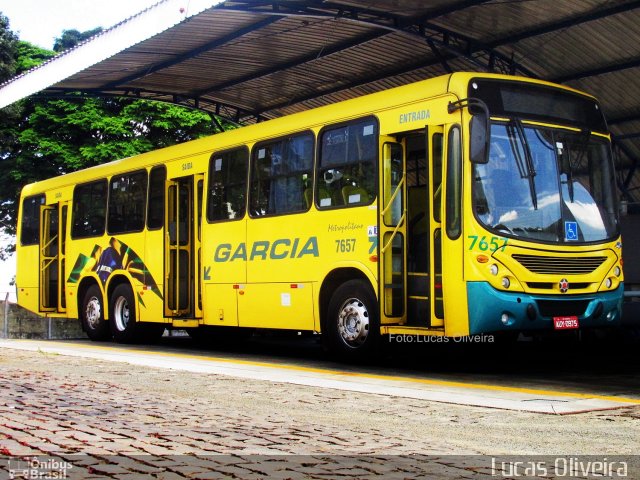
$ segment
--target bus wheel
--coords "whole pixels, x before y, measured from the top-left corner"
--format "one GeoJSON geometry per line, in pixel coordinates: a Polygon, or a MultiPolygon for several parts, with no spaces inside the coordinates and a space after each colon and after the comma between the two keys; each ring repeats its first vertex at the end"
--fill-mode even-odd
{"type": "Polygon", "coordinates": [[[83,328],[89,338],[94,341],[103,341],[111,339],[111,334],[108,323],[104,319],[104,309],[101,291],[97,285],[92,285],[87,291],[83,300],[81,312],[81,320],[83,328]]]}
{"type": "Polygon", "coordinates": [[[326,330],[323,336],[324,343],[330,352],[345,359],[361,359],[366,358],[376,350],[380,340],[380,327],[377,304],[375,295],[369,286],[361,280],[351,280],[341,285],[332,295],[328,308],[328,314],[325,324],[326,330]]]}
{"type": "Polygon", "coordinates": [[[124,283],[116,286],[110,299],[110,321],[111,331],[115,340],[120,343],[131,343],[138,340],[138,325],[136,321],[135,303],[132,288],[127,284],[124,283]]]}

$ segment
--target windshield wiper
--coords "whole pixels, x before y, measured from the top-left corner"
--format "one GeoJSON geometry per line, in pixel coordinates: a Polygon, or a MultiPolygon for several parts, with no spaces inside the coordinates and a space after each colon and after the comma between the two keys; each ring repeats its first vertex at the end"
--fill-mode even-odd
{"type": "Polygon", "coordinates": [[[521,178],[527,178],[529,186],[530,194],[534,210],[537,210],[537,195],[535,181],[536,172],[533,163],[531,152],[521,122],[517,119],[512,119],[507,128],[509,135],[509,140],[521,178]],[[522,145],[522,153],[516,141],[516,135],[520,145],[522,145]],[[524,152],[524,158],[521,157],[524,152]]]}

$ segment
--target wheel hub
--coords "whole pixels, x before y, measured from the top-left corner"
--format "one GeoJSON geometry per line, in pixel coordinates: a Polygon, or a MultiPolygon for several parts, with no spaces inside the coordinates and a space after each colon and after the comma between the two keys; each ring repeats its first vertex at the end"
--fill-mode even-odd
{"type": "Polygon", "coordinates": [[[361,345],[365,342],[369,332],[369,314],[363,302],[355,298],[351,298],[346,301],[341,308],[338,320],[338,330],[341,338],[345,344],[351,347],[357,347],[361,345]]]}
{"type": "Polygon", "coordinates": [[[87,304],[85,312],[87,322],[88,326],[92,329],[98,328],[101,320],[101,305],[99,299],[95,297],[92,297],[87,304]]]}
{"type": "Polygon", "coordinates": [[[129,306],[127,300],[123,297],[119,297],[115,303],[114,314],[115,325],[119,331],[124,331],[129,323],[130,317],[130,313],[129,306]]]}

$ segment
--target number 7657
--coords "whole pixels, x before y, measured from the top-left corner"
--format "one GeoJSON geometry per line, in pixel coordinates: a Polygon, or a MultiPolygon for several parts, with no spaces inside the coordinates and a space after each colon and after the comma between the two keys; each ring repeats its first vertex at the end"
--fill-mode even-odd
{"type": "Polygon", "coordinates": [[[507,247],[508,239],[502,237],[498,237],[492,236],[487,240],[487,236],[469,235],[468,238],[472,240],[468,250],[472,250],[477,246],[478,250],[485,251],[489,250],[494,252],[501,248],[502,252],[507,247]]]}

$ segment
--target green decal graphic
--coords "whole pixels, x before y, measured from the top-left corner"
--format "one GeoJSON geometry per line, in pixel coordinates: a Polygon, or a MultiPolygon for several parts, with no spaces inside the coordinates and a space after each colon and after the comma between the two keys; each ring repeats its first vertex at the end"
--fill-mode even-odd
{"type": "Polygon", "coordinates": [[[102,250],[99,245],[94,245],[91,255],[87,256],[83,254],[79,255],[69,276],[67,282],[72,283],[77,283],[83,274],[95,270],[95,267],[100,257],[102,250]]]}
{"type": "Polygon", "coordinates": [[[138,302],[143,306],[146,307],[145,303],[144,302],[142,297],[139,292],[136,292],[137,298],[138,298],[138,302]]]}
{"type": "Polygon", "coordinates": [[[104,249],[98,245],[94,245],[92,252],[89,256],[82,254],[79,255],[69,276],[67,281],[70,283],[77,283],[82,275],[92,271],[96,273],[104,285],[111,274],[116,271],[126,271],[134,278],[162,299],[163,295],[159,289],[157,284],[141,257],[132,249],[127,245],[116,238],[112,237],[109,242],[109,246],[104,249]]]}
{"type": "Polygon", "coordinates": [[[370,236],[369,238],[370,246],[369,250],[369,254],[373,254],[377,249],[378,245],[378,237],[376,236],[370,236]]]}

